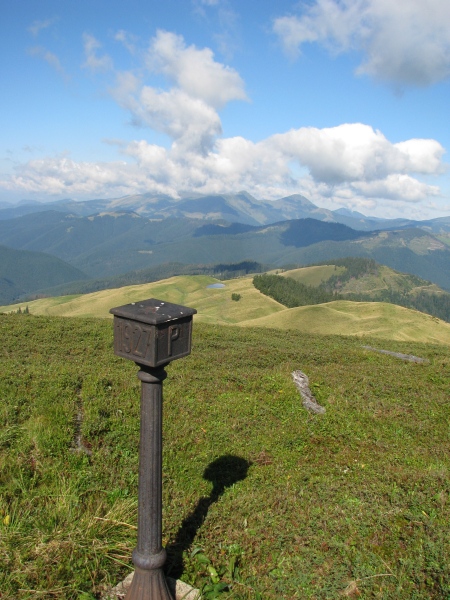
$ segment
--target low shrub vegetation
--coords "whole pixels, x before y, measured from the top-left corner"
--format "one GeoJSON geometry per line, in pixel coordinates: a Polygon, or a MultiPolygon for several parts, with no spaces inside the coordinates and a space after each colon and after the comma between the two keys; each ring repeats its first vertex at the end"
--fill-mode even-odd
{"type": "MultiPolygon", "coordinates": [[[[163,539],[168,551],[167,572],[203,590],[205,598],[232,598],[236,600],[325,599],[344,597],[396,599],[440,599],[450,597],[449,415],[450,359],[446,347],[365,339],[363,344],[425,358],[425,363],[413,363],[363,348],[358,338],[307,335],[288,331],[195,324],[192,355],[169,365],[164,388],[163,539]],[[306,411],[290,375],[298,368],[308,375],[311,389],[327,413],[319,415],[306,411]]],[[[106,320],[6,315],[0,316],[2,376],[0,383],[0,585],[2,600],[66,598],[93,600],[132,571],[131,553],[136,541],[140,385],[135,364],[113,355],[111,322],[106,320]]]]}

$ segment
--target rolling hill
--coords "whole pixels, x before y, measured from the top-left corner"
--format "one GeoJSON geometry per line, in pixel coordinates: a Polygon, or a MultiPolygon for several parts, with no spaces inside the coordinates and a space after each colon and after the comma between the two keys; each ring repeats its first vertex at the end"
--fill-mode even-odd
{"type": "MultiPolygon", "coordinates": [[[[305,307],[289,309],[256,290],[252,283],[252,276],[221,282],[225,287],[211,288],[207,286],[220,282],[213,277],[201,276],[183,276],[138,286],[130,286],[83,295],[40,299],[26,304],[31,314],[57,316],[110,317],[109,310],[113,307],[152,297],[196,308],[199,313],[194,317],[197,321],[215,324],[250,326],[283,329],[291,329],[307,333],[347,335],[404,341],[418,341],[450,345],[450,324],[420,312],[381,302],[361,303],[346,301],[340,301],[305,307]],[[232,301],[232,294],[240,295],[240,301],[232,301]]],[[[0,307],[1,312],[17,311],[18,305],[0,307]]]]}
{"type": "Polygon", "coordinates": [[[429,343],[449,344],[450,325],[434,317],[415,311],[387,303],[337,301],[324,304],[288,309],[289,314],[278,313],[270,317],[264,316],[257,319],[241,322],[240,326],[263,327],[270,327],[278,329],[294,329],[302,333],[327,334],[380,338],[399,341],[423,341],[429,343]]]}
{"type": "Polygon", "coordinates": [[[375,299],[377,295],[386,291],[390,291],[414,294],[424,291],[431,293],[444,293],[438,286],[416,276],[402,273],[368,259],[346,258],[332,261],[327,265],[318,265],[291,270],[281,273],[282,276],[289,277],[308,285],[322,286],[328,290],[337,292],[341,295],[362,294],[375,299]],[[354,262],[356,268],[352,267],[354,262]]]}
{"type": "MultiPolygon", "coordinates": [[[[112,287],[109,279],[132,273],[126,283],[133,283],[133,272],[138,271],[135,282],[141,282],[143,273],[155,271],[165,264],[194,265],[199,273],[206,267],[219,263],[238,263],[245,260],[255,261],[271,267],[300,266],[352,256],[370,258],[395,270],[418,276],[450,291],[450,249],[449,242],[450,218],[421,222],[368,218],[359,213],[341,209],[333,212],[318,208],[303,196],[295,195],[269,202],[257,200],[245,192],[237,194],[172,198],[147,194],[110,200],[94,200],[80,203],[68,200],[50,204],[25,204],[0,210],[0,244],[12,249],[45,253],[61,259],[83,273],[74,279],[100,280],[90,288],[112,287]]],[[[35,271],[38,287],[14,285],[14,280],[6,276],[3,286],[5,302],[20,297],[22,293],[40,293],[43,287],[51,294],[60,295],[61,287],[54,291],[45,271],[39,275],[38,260],[35,271]]],[[[71,285],[71,292],[86,291],[82,285],[78,290],[71,285]]],[[[55,279],[60,284],[73,279],[55,279]]]]}
{"type": "MultiPolygon", "coordinates": [[[[332,264],[307,267],[281,273],[280,277],[275,279],[271,285],[280,288],[278,293],[269,295],[282,302],[279,295],[282,291],[280,284],[284,277],[295,281],[298,288],[298,292],[293,287],[293,292],[298,294],[299,298],[307,296],[308,289],[301,286],[312,286],[312,291],[316,290],[314,295],[324,302],[327,294],[331,295],[330,300],[337,299],[343,299],[361,301],[384,301],[408,308],[412,308],[450,322],[450,293],[444,291],[435,285],[414,275],[410,275],[393,270],[370,259],[352,257],[330,261],[332,264]]],[[[295,302],[295,295],[287,305],[297,306],[314,302],[295,302]]],[[[293,285],[286,282],[285,287],[293,285]]]]}
{"type": "Polygon", "coordinates": [[[43,288],[87,279],[86,275],[77,269],[58,258],[47,254],[22,250],[16,250],[0,245],[0,303],[10,303],[16,301],[26,294],[33,293],[43,288]]]}

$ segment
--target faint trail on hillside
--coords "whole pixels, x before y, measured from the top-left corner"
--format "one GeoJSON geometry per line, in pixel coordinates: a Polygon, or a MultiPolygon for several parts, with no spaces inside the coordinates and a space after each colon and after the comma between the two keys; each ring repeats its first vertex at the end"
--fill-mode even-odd
{"type": "Polygon", "coordinates": [[[380,353],[389,355],[406,361],[418,363],[428,363],[431,362],[427,359],[420,358],[413,355],[404,354],[397,352],[374,348],[370,346],[361,346],[365,349],[380,353]]]}
{"type": "Polygon", "coordinates": [[[295,385],[299,391],[301,396],[303,400],[303,406],[308,410],[317,414],[323,414],[327,411],[325,408],[319,405],[316,399],[312,393],[309,388],[309,380],[307,376],[301,370],[297,370],[291,373],[295,385]]]}
{"type": "Polygon", "coordinates": [[[82,433],[82,425],[84,416],[83,403],[81,391],[81,385],[77,390],[76,410],[76,414],[74,418],[74,435],[72,451],[75,452],[80,452],[84,453],[89,456],[93,453],[91,451],[84,443],[82,433]]]}

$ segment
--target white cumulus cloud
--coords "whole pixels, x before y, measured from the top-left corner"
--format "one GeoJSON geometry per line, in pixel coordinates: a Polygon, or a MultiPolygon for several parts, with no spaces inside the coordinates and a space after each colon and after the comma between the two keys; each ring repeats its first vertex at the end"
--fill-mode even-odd
{"type": "Polygon", "coordinates": [[[129,110],[137,124],[144,125],[168,135],[180,150],[193,149],[203,152],[212,147],[216,137],[222,133],[220,118],[216,111],[200,99],[192,97],[179,89],[175,88],[168,91],[158,90],[149,86],[142,86],[139,80],[130,74],[124,73],[119,75],[117,87],[113,90],[113,95],[122,107],[129,110]]]}
{"type": "Polygon", "coordinates": [[[307,168],[314,179],[329,184],[365,180],[369,181],[383,178],[394,172],[405,173],[412,172],[425,174],[438,173],[442,170],[442,157],[445,150],[436,140],[410,140],[396,144],[390,143],[381,132],[361,123],[339,125],[332,128],[319,129],[311,127],[294,130],[272,136],[271,142],[277,150],[291,157],[307,168]]]}
{"type": "Polygon", "coordinates": [[[399,200],[406,202],[419,202],[430,196],[439,196],[439,190],[437,186],[430,186],[408,175],[395,173],[389,175],[383,180],[353,182],[352,188],[361,195],[365,197],[382,199],[399,200]]]}
{"type": "MultiPolygon", "coordinates": [[[[417,203],[440,196],[439,188],[418,178],[442,173],[443,167],[442,157],[444,150],[436,141],[415,139],[393,144],[381,133],[366,125],[355,123],[326,129],[302,128],[271,136],[257,143],[241,137],[220,138],[202,152],[198,145],[181,147],[183,136],[174,139],[171,147],[167,148],[141,140],[117,144],[126,160],[113,163],[76,162],[68,157],[50,158],[30,161],[18,168],[9,180],[0,182],[3,187],[37,193],[49,193],[63,197],[110,197],[143,192],[166,193],[176,197],[180,191],[193,191],[206,193],[223,193],[245,189],[257,197],[274,198],[293,193],[302,193],[320,206],[342,204],[362,209],[382,203],[402,204],[417,203]]],[[[155,111],[159,101],[165,106],[175,99],[155,99],[149,99],[155,111]]],[[[158,122],[170,119],[170,108],[163,117],[157,115],[158,122]]],[[[175,133],[179,122],[169,125],[175,133]]]]}
{"type": "MultiPolygon", "coordinates": [[[[11,175],[0,180],[0,187],[19,193],[79,198],[110,197],[149,192],[170,194],[175,197],[181,192],[226,193],[244,189],[260,198],[274,198],[294,193],[302,193],[318,205],[333,207],[344,204],[355,208],[366,209],[383,204],[411,205],[439,197],[440,191],[432,179],[445,171],[444,149],[435,139],[408,139],[394,144],[380,131],[362,123],[349,123],[327,128],[304,127],[273,135],[257,142],[240,137],[223,138],[219,110],[232,100],[247,100],[244,83],[236,71],[215,60],[211,50],[187,45],[182,37],[171,33],[159,31],[150,42],[145,54],[145,68],[134,71],[115,72],[109,56],[101,53],[101,45],[93,36],[84,35],[86,66],[96,71],[107,70],[116,80],[109,91],[113,99],[131,115],[134,124],[167,135],[166,146],[151,143],[145,139],[114,142],[124,160],[107,163],[74,161],[69,155],[32,160],[17,167],[11,175]],[[155,74],[159,87],[153,85],[155,74]]],[[[331,30],[342,46],[353,41],[347,34],[358,20],[361,6],[385,6],[381,0],[355,0],[353,13],[347,0],[317,0],[315,7],[329,5],[334,15],[324,30],[319,28],[319,12],[316,16],[317,27],[301,35],[316,35],[318,40],[326,37],[331,30]],[[346,14],[340,22],[340,11],[346,14]]],[[[37,49],[35,54],[57,65],[53,57],[37,49]]],[[[119,32],[115,39],[126,44],[130,39],[125,32],[119,32]]]]}
{"type": "Polygon", "coordinates": [[[150,69],[163,74],[179,88],[189,95],[200,100],[217,109],[222,107],[232,100],[243,100],[247,99],[244,87],[244,82],[235,70],[214,60],[213,52],[209,48],[199,49],[194,46],[186,46],[183,37],[170,32],[158,31],[156,35],[152,40],[149,48],[147,61],[150,69]]]}
{"type": "Polygon", "coordinates": [[[202,154],[212,149],[217,138],[222,132],[221,122],[217,110],[233,100],[246,100],[243,80],[236,71],[214,60],[214,56],[210,48],[199,49],[194,46],[186,46],[183,37],[168,32],[158,31],[150,43],[146,56],[146,64],[151,73],[162,74],[166,79],[168,89],[161,89],[145,84],[144,79],[130,72],[118,73],[115,87],[111,92],[117,102],[131,113],[134,122],[166,134],[179,152],[196,151],[202,154]]]}
{"type": "Polygon", "coordinates": [[[400,86],[410,85],[426,86],[450,77],[450,2],[445,0],[355,0],[316,0],[311,4],[304,4],[300,14],[281,16],[274,20],[273,27],[287,53],[295,57],[305,43],[322,43],[335,52],[354,50],[361,52],[364,58],[357,71],[400,86]]]}
{"type": "Polygon", "coordinates": [[[15,174],[6,180],[0,181],[0,185],[5,189],[42,196],[69,197],[75,198],[110,197],[138,193],[146,189],[158,193],[172,194],[174,189],[161,183],[156,179],[152,177],[148,170],[141,170],[137,164],[120,161],[105,163],[99,163],[76,161],[66,156],[61,157],[48,157],[37,160],[33,160],[16,168],[15,174]]]}

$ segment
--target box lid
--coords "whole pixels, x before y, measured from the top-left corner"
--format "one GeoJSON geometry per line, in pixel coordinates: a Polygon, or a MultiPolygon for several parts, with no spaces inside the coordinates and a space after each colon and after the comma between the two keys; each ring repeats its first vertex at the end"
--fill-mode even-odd
{"type": "Polygon", "coordinates": [[[113,308],[108,312],[116,316],[152,325],[156,325],[175,320],[191,316],[197,313],[196,309],[191,308],[151,298],[151,299],[144,300],[113,308]]]}

